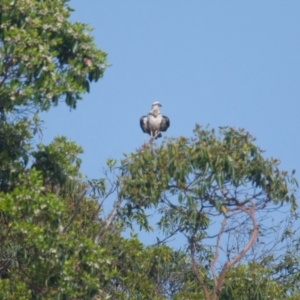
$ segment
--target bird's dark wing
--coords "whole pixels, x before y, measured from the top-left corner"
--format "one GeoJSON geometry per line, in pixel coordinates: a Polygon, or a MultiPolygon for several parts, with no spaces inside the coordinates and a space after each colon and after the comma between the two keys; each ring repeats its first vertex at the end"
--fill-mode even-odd
{"type": "Polygon", "coordinates": [[[170,125],[170,121],[168,117],[164,116],[162,116],[162,120],[160,126],[160,131],[161,131],[165,132],[169,127],[170,125]]]}
{"type": "Polygon", "coordinates": [[[146,133],[150,134],[150,132],[148,124],[148,117],[146,116],[142,116],[140,119],[140,126],[143,132],[146,133]]]}

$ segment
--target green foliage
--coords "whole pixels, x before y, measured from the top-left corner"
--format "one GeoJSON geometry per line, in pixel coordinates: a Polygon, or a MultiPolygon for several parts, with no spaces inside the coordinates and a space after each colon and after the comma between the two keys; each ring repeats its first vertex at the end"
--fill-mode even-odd
{"type": "Polygon", "coordinates": [[[2,250],[10,254],[5,257],[10,260],[10,266],[4,279],[2,292],[5,299],[21,299],[30,293],[34,299],[51,299],[59,297],[63,299],[71,297],[80,297],[84,299],[89,299],[100,290],[100,278],[109,276],[109,269],[110,263],[109,258],[104,249],[93,244],[89,235],[83,235],[79,226],[81,222],[74,222],[74,227],[66,234],[59,234],[59,225],[67,209],[67,202],[53,194],[46,193],[40,174],[33,170],[19,177],[19,185],[10,193],[0,193],[1,231],[2,250]],[[20,290],[13,287],[24,287],[20,290]],[[12,288],[4,290],[4,286],[12,288]]]}
{"type": "MultiPolygon", "coordinates": [[[[135,220],[147,229],[151,229],[147,216],[150,209],[155,209],[158,228],[167,236],[174,236],[179,233],[183,234],[186,239],[186,244],[193,266],[193,270],[199,285],[204,291],[205,300],[217,299],[222,287],[225,274],[229,268],[244,257],[246,252],[258,241],[257,237],[263,238],[275,232],[264,223],[269,212],[279,210],[283,204],[290,207],[290,211],[294,211],[297,207],[295,195],[295,190],[297,183],[293,175],[279,169],[279,160],[265,158],[262,150],[255,145],[255,140],[246,131],[223,127],[217,135],[214,130],[203,129],[196,125],[194,138],[189,139],[182,137],[175,139],[168,139],[158,146],[152,143],[143,145],[137,152],[126,156],[122,163],[121,194],[127,202],[123,209],[123,216],[127,216],[129,221],[135,220]],[[221,256],[220,252],[225,248],[227,254],[221,256]],[[219,266],[223,266],[218,275],[216,270],[219,266]],[[220,224],[219,228],[211,227],[215,223],[220,224]],[[209,273],[213,281],[206,280],[209,273]],[[138,212],[139,218],[135,217],[134,212],[138,212]],[[264,225],[263,229],[259,231],[260,225],[264,225]],[[222,244],[227,241],[226,247],[222,244]]],[[[251,260],[252,254],[246,258],[251,260]]]]}
{"type": "Polygon", "coordinates": [[[254,140],[246,131],[229,128],[221,128],[219,137],[215,135],[214,130],[203,130],[196,126],[194,138],[188,139],[181,137],[177,140],[171,139],[158,146],[146,144],[137,152],[129,155],[122,162],[122,169],[124,176],[122,180],[122,194],[128,201],[128,210],[155,207],[160,207],[162,217],[159,223],[160,227],[168,233],[178,230],[195,234],[207,229],[210,223],[210,216],[229,214],[235,206],[255,204],[257,210],[263,209],[268,205],[286,202],[290,204],[292,209],[296,208],[295,193],[289,188],[297,182],[292,176],[288,176],[287,172],[278,170],[279,161],[275,159],[265,159],[262,151],[254,144],[254,140]]]}
{"type": "Polygon", "coordinates": [[[35,161],[32,167],[42,172],[44,180],[44,185],[47,186],[47,185],[51,186],[51,190],[54,191],[54,188],[65,186],[69,183],[78,178],[76,177],[80,177],[79,170],[81,161],[77,156],[83,152],[82,148],[78,146],[73,142],[67,140],[66,137],[56,137],[52,143],[46,146],[42,144],[38,145],[38,151],[33,152],[32,155],[35,161]]]}
{"type": "MultiPolygon", "coordinates": [[[[272,278],[273,270],[265,268],[258,264],[254,263],[250,263],[247,265],[240,265],[235,268],[232,268],[226,275],[225,284],[220,296],[220,300],[229,300],[233,299],[238,300],[250,300],[254,299],[256,300],[279,299],[299,299],[294,297],[297,295],[291,296],[286,293],[286,287],[277,280],[272,278]]],[[[298,297],[300,296],[298,293],[298,297]]]]}
{"type": "MultiPolygon", "coordinates": [[[[300,298],[300,266],[299,245],[300,241],[299,236],[299,228],[295,228],[295,224],[294,223],[290,229],[294,231],[285,230],[283,237],[286,241],[283,254],[276,257],[273,252],[269,255],[264,256],[263,260],[261,261],[261,265],[265,266],[272,270],[272,276],[276,281],[286,288],[284,289],[290,293],[288,294],[298,295],[298,298],[295,295],[295,300],[296,299],[300,298]]],[[[298,220],[292,219],[293,222],[298,220]]]]}
{"type": "Polygon", "coordinates": [[[49,1],[29,0],[20,0],[16,1],[4,0],[0,4],[0,58],[0,113],[9,112],[21,106],[39,108],[43,110],[48,110],[52,104],[57,105],[60,99],[64,99],[69,108],[75,108],[82,92],[89,92],[89,83],[99,79],[107,66],[106,54],[96,47],[91,36],[89,26],[78,22],[72,23],[68,20],[71,10],[67,5],[68,0],[53,0],[49,1]]]}
{"type": "Polygon", "coordinates": [[[115,299],[182,299],[188,295],[195,298],[187,298],[194,299],[202,293],[201,292],[194,279],[189,262],[187,260],[185,253],[179,250],[175,251],[171,248],[165,245],[144,246],[138,241],[136,236],[133,236],[129,239],[119,238],[115,235],[108,234],[103,238],[101,243],[109,248],[109,253],[113,256],[112,267],[115,272],[111,284],[104,290],[115,299]]]}
{"type": "Polygon", "coordinates": [[[15,186],[19,172],[23,172],[24,168],[28,163],[30,156],[29,152],[31,149],[31,138],[33,137],[33,133],[39,125],[38,124],[39,121],[34,117],[33,121],[24,118],[17,121],[9,123],[3,120],[0,123],[0,158],[1,162],[0,173],[0,186],[2,191],[9,191],[15,186]]]}

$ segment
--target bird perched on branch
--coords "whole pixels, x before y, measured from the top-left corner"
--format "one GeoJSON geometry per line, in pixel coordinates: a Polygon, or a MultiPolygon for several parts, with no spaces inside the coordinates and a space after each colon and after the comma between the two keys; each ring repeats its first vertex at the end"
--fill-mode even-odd
{"type": "Polygon", "coordinates": [[[170,125],[170,121],[168,117],[162,115],[159,109],[162,105],[158,102],[154,102],[150,111],[147,116],[142,116],[140,119],[140,125],[144,133],[148,133],[151,137],[151,140],[156,139],[162,136],[161,133],[166,131],[170,125]]]}

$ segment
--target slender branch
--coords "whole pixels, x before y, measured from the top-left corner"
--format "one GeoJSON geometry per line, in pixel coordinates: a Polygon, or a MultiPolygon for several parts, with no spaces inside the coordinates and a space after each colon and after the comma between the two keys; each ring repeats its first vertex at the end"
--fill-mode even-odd
{"type": "Polygon", "coordinates": [[[108,216],[103,227],[99,230],[94,239],[94,243],[97,244],[99,243],[100,239],[104,232],[108,229],[115,218],[117,214],[121,204],[123,200],[124,199],[120,198],[115,202],[113,209],[108,216]]]}
{"type": "Polygon", "coordinates": [[[150,142],[152,142],[162,133],[159,131],[158,130],[154,136],[151,135],[150,142]]]}
{"type": "Polygon", "coordinates": [[[170,234],[165,238],[161,240],[157,237],[157,242],[153,245],[157,245],[158,246],[164,243],[173,236],[177,233],[178,233],[179,229],[176,229],[175,231],[170,234]]]}
{"type": "Polygon", "coordinates": [[[115,192],[117,188],[116,186],[114,187],[112,186],[111,188],[106,194],[103,198],[98,205],[98,207],[95,213],[94,214],[92,219],[95,219],[98,214],[99,214],[100,210],[102,207],[104,202],[107,200],[109,196],[115,192]]]}
{"type": "Polygon", "coordinates": [[[240,252],[230,261],[226,263],[225,264],[222,269],[218,279],[217,281],[217,285],[215,285],[215,290],[214,295],[212,300],[217,300],[222,287],[224,281],[225,275],[228,269],[240,260],[251,247],[254,243],[257,237],[258,233],[258,227],[256,219],[254,215],[256,208],[255,204],[251,200],[252,206],[249,208],[239,207],[239,209],[245,212],[250,218],[252,222],[253,226],[253,230],[250,238],[248,242],[240,252]]]}
{"type": "Polygon", "coordinates": [[[193,271],[197,279],[203,290],[204,294],[205,300],[210,300],[210,297],[208,289],[202,277],[202,276],[199,271],[195,260],[195,247],[194,242],[192,237],[189,241],[190,247],[191,258],[192,266],[193,271]]]}
{"type": "Polygon", "coordinates": [[[217,237],[216,250],[214,257],[210,264],[210,266],[214,281],[214,285],[217,286],[217,275],[215,269],[215,264],[219,256],[220,244],[222,235],[224,231],[225,225],[226,227],[227,219],[225,215],[223,222],[222,220],[222,222],[220,230],[217,237]]]}

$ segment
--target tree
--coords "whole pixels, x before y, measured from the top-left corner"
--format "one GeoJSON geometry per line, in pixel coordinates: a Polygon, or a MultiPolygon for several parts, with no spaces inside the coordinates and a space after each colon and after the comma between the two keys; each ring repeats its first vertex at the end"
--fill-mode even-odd
{"type": "Polygon", "coordinates": [[[251,259],[249,250],[257,243],[259,236],[266,236],[269,232],[264,221],[267,215],[278,211],[283,204],[289,204],[292,211],[297,207],[293,188],[297,183],[293,176],[289,176],[287,172],[279,170],[279,161],[275,159],[265,159],[262,151],[254,143],[254,139],[245,130],[236,130],[232,128],[220,128],[220,137],[215,134],[214,130],[203,130],[197,125],[194,138],[188,139],[182,137],[177,140],[171,139],[158,146],[151,144],[145,144],[139,151],[128,156],[122,163],[124,177],[122,179],[122,195],[127,201],[126,209],[128,216],[135,209],[143,210],[153,207],[160,213],[161,217],[158,226],[168,237],[181,232],[186,238],[187,243],[194,274],[203,291],[206,300],[219,298],[228,269],[243,259],[251,259]],[[210,270],[213,283],[212,290],[206,280],[206,273],[200,269],[210,270]],[[215,233],[212,227],[213,223],[220,224],[219,228],[215,233]]]}
{"type": "Polygon", "coordinates": [[[48,298],[59,297],[63,298],[82,295],[88,299],[100,291],[100,282],[91,276],[99,267],[99,262],[103,261],[99,278],[104,276],[108,277],[109,259],[102,247],[92,244],[90,235],[95,227],[93,223],[86,226],[85,219],[90,213],[95,214],[98,206],[85,195],[88,188],[79,171],[80,162],[78,158],[81,148],[64,138],[57,138],[50,146],[40,145],[38,149],[34,148],[33,138],[40,130],[38,116],[34,115],[32,119],[30,113],[39,110],[47,110],[53,105],[57,105],[62,98],[70,108],[75,108],[81,94],[89,90],[89,83],[99,79],[107,66],[106,54],[95,46],[88,26],[80,23],[72,23],[68,20],[71,10],[64,0],[44,1],[31,0],[11,1],[3,0],[0,4],[0,112],[1,116],[0,137],[0,156],[1,160],[0,179],[1,191],[0,195],[1,249],[1,297],[7,299],[48,298]],[[84,235],[79,234],[83,230],[88,232],[84,235]],[[71,231],[70,224],[75,224],[71,231]]]}

